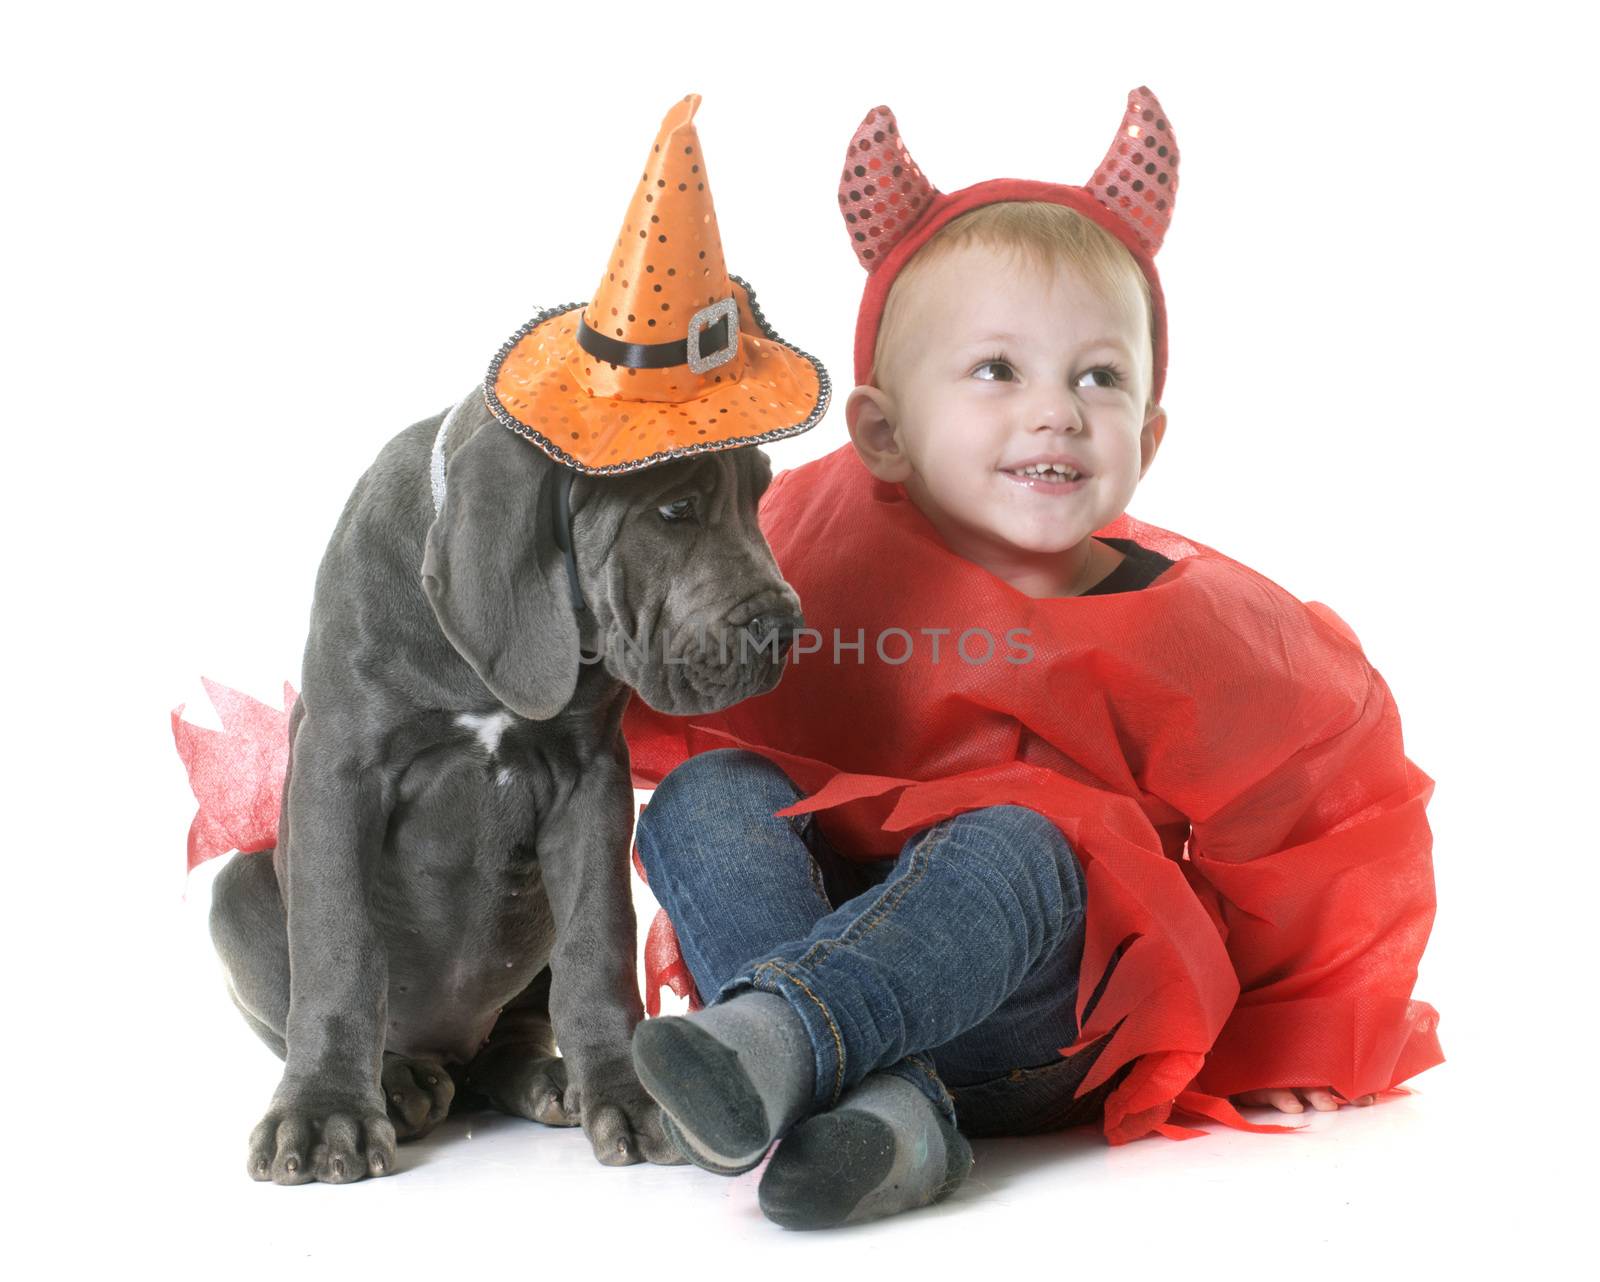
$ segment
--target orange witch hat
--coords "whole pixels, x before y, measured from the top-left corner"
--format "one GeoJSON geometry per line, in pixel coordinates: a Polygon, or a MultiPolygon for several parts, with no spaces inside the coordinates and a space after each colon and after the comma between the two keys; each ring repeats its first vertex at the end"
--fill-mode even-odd
{"type": "Polygon", "coordinates": [[[516,333],[498,352],[485,379],[485,401],[500,422],[578,472],[601,474],[635,470],[688,454],[767,442],[808,430],[821,420],[829,401],[830,379],[821,362],[780,339],[767,324],[748,285],[726,269],[705,163],[693,121],[701,96],[689,93],[664,118],[592,302],[547,308],[516,333]]]}

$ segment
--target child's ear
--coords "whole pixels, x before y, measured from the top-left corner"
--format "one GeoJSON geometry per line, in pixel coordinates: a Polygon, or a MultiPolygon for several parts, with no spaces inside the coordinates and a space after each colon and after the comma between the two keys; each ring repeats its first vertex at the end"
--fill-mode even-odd
{"type": "Polygon", "coordinates": [[[894,410],[892,399],[882,389],[869,385],[860,385],[852,391],[847,401],[845,410],[847,427],[855,449],[871,473],[880,480],[896,484],[912,474],[911,463],[902,450],[893,422],[894,410]]]}
{"type": "Polygon", "coordinates": [[[1158,451],[1165,434],[1167,423],[1166,413],[1162,407],[1152,404],[1147,409],[1145,422],[1141,432],[1141,462],[1140,479],[1142,480],[1158,451]]]}

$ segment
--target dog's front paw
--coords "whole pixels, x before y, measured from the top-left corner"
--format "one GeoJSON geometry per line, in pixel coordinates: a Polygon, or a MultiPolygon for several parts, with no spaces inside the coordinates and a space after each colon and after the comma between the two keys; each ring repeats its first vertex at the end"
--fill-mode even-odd
{"type": "Polygon", "coordinates": [[[281,1090],[250,1136],[248,1170],[253,1179],[287,1185],[312,1182],[349,1183],[367,1176],[389,1175],[395,1164],[396,1133],[380,1095],[304,1088],[289,1092],[281,1090]]]}
{"type": "Polygon", "coordinates": [[[566,1108],[577,1113],[598,1161],[607,1165],[631,1165],[641,1161],[666,1165],[684,1164],[686,1160],[663,1130],[661,1109],[642,1087],[629,1059],[593,1066],[567,1091],[566,1108]]]}

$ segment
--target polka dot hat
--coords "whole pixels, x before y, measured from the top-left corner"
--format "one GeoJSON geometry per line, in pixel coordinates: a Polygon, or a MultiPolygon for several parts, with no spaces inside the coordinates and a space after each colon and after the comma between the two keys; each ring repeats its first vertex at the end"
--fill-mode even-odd
{"type": "Polygon", "coordinates": [[[947,194],[937,190],[912,160],[890,109],[882,105],[869,112],[851,140],[839,189],[839,206],[857,258],[869,274],[858,315],[855,345],[855,382],[864,384],[870,375],[880,321],[889,290],[900,269],[941,227],[973,208],[1002,201],[1046,201],[1072,207],[1117,238],[1129,251],[1149,282],[1154,323],[1153,401],[1160,402],[1167,360],[1167,326],[1164,299],[1153,260],[1169,225],[1178,183],[1178,148],[1169,122],[1154,94],[1142,86],[1130,92],[1124,118],[1110,147],[1088,184],[1075,186],[1019,179],[994,179],[947,194]]]}
{"type": "Polygon", "coordinates": [[[687,454],[740,447],[798,434],[816,425],[826,411],[831,385],[821,362],[780,339],[767,324],[747,283],[726,271],[704,156],[692,121],[701,97],[691,93],[667,111],[592,300],[544,310],[507,341],[489,367],[484,399],[499,421],[579,473],[614,473],[646,467],[687,454]]]}

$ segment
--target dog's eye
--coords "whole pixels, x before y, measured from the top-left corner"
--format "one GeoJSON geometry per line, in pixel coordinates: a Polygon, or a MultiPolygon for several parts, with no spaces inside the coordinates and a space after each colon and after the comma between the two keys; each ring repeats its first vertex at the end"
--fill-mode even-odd
{"type": "Polygon", "coordinates": [[[665,522],[678,522],[689,518],[695,510],[695,498],[687,497],[662,506],[658,508],[658,513],[665,522]]]}

